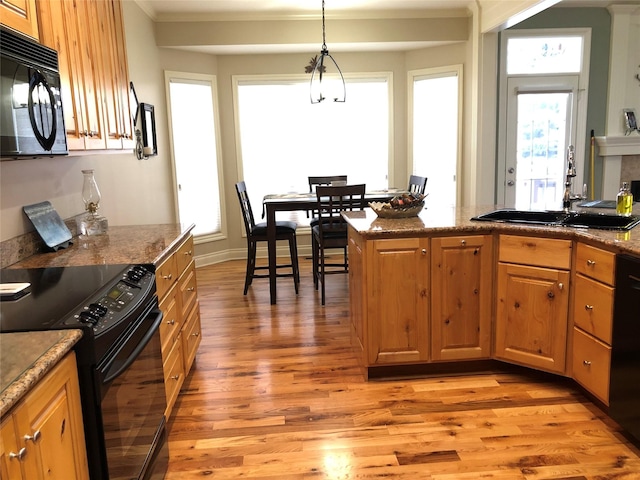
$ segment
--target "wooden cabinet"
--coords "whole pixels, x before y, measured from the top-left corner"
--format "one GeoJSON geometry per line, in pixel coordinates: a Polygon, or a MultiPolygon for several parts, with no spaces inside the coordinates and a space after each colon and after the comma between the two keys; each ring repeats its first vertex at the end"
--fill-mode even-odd
{"type": "Polygon", "coordinates": [[[427,361],[429,354],[428,327],[429,323],[429,273],[428,238],[399,238],[376,240],[371,242],[366,261],[367,275],[367,293],[368,363],[376,364],[405,363],[427,361]]]}
{"type": "Polygon", "coordinates": [[[431,360],[452,360],[486,358],[490,358],[492,299],[493,246],[492,235],[472,235],[466,236],[432,238],[431,244],[431,360]]]}
{"type": "Polygon", "coordinates": [[[573,311],[573,323],[572,377],[608,406],[609,401],[610,367],[611,362],[615,272],[615,253],[578,242],[576,252],[573,311]]]}
{"type": "Polygon", "coordinates": [[[500,235],[499,258],[497,278],[497,303],[495,341],[495,357],[504,360],[556,373],[565,373],[565,368],[568,319],[570,267],[571,263],[571,240],[508,235],[500,235]]]}
{"type": "Polygon", "coordinates": [[[1,426],[2,446],[0,453],[0,471],[2,479],[19,480],[59,479],[80,480],[88,480],[87,460],[75,355],[72,351],[46,375],[12,410],[4,419],[1,426]]]}
{"type": "Polygon", "coordinates": [[[2,24],[37,40],[39,39],[38,20],[36,6],[36,0],[0,0],[0,15],[2,24]]]}
{"type": "Polygon", "coordinates": [[[65,107],[64,114],[69,150],[123,149],[133,147],[132,121],[130,111],[128,70],[120,0],[90,0],[79,2],[72,0],[43,1],[38,4],[39,9],[41,42],[58,51],[62,100],[65,107]]]}
{"type": "Polygon", "coordinates": [[[169,418],[181,387],[194,362],[197,350],[201,340],[201,329],[199,305],[197,294],[197,286],[193,256],[193,237],[190,236],[170,254],[164,262],[156,268],[156,280],[157,294],[160,300],[160,308],[163,313],[163,323],[160,328],[167,405],[166,416],[169,418]]]}

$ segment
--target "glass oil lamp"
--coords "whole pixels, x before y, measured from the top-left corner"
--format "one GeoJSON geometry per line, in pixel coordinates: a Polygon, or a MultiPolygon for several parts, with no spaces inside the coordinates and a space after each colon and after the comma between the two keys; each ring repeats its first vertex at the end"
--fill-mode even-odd
{"type": "Polygon", "coordinates": [[[101,198],[100,192],[94,176],[94,170],[82,170],[83,180],[82,196],[85,206],[86,213],[79,217],[78,224],[78,233],[81,235],[97,235],[106,234],[108,227],[108,222],[106,218],[98,214],[97,212],[101,198]]]}

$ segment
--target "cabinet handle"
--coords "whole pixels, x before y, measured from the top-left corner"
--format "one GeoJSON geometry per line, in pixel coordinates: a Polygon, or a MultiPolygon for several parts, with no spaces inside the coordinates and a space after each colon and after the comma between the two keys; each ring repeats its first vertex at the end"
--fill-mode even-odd
{"type": "Polygon", "coordinates": [[[164,275],[162,278],[166,280],[170,280],[172,279],[172,275],[171,273],[167,275],[164,275]]]}
{"type": "Polygon", "coordinates": [[[178,380],[180,376],[179,374],[169,377],[174,380],[178,380]]]}
{"type": "Polygon", "coordinates": [[[199,332],[196,332],[192,334],[192,336],[197,337],[199,336],[199,332]]]}
{"type": "Polygon", "coordinates": [[[595,266],[596,262],[593,260],[587,260],[586,262],[587,266],[595,266]]]}
{"type": "Polygon", "coordinates": [[[462,246],[466,245],[466,241],[467,240],[463,239],[462,238],[461,243],[462,246]]]}
{"type": "Polygon", "coordinates": [[[24,437],[23,437],[25,442],[29,441],[33,441],[33,443],[35,443],[40,440],[41,434],[40,430],[38,430],[32,435],[34,436],[28,435],[24,435],[24,437]]]}
{"type": "Polygon", "coordinates": [[[559,285],[558,286],[559,290],[563,290],[564,286],[565,285],[561,282],[557,284],[559,285]]]}
{"type": "Polygon", "coordinates": [[[593,310],[593,306],[591,305],[586,304],[585,306],[585,310],[589,311],[592,310],[593,310]]]}
{"type": "Polygon", "coordinates": [[[587,360],[583,360],[583,365],[585,366],[589,366],[593,363],[592,362],[587,360]]]}
{"type": "Polygon", "coordinates": [[[175,319],[172,319],[166,322],[166,323],[170,325],[174,325],[175,323],[175,319]]]}
{"type": "Polygon", "coordinates": [[[195,287],[190,287],[186,289],[188,290],[186,291],[193,292],[195,291],[195,287]]]}
{"type": "Polygon", "coordinates": [[[20,461],[24,458],[27,452],[25,446],[18,451],[18,453],[10,452],[9,454],[9,458],[12,459],[17,459],[20,461]]]}
{"type": "Polygon", "coordinates": [[[426,255],[427,252],[426,249],[422,249],[421,252],[422,255],[426,255]]]}
{"type": "Polygon", "coordinates": [[[192,255],[192,251],[190,250],[186,252],[184,252],[184,255],[190,256],[192,255]]]}

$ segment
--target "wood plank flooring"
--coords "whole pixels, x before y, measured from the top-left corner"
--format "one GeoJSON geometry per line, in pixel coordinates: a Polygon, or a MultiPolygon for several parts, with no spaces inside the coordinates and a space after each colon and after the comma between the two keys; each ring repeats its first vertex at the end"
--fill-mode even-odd
{"type": "Polygon", "coordinates": [[[169,425],[170,462],[166,480],[213,478],[289,480],[314,479],[412,479],[456,480],[475,479],[640,479],[640,452],[620,434],[617,425],[567,381],[522,373],[490,372],[479,374],[406,379],[363,381],[349,344],[347,275],[332,275],[327,280],[327,305],[322,308],[318,292],[313,289],[309,261],[301,262],[302,285],[297,298],[290,279],[278,280],[278,305],[270,306],[267,280],[255,280],[246,297],[242,295],[245,262],[234,261],[197,269],[203,336],[195,365],[186,380],[169,425]]]}

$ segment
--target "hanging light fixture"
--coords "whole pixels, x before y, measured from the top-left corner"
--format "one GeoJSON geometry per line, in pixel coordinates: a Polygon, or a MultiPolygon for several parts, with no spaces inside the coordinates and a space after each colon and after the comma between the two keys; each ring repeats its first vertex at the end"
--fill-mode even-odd
{"type": "Polygon", "coordinates": [[[325,16],[325,2],[322,0],[322,35],[323,41],[321,51],[319,57],[316,57],[312,70],[310,93],[311,103],[315,104],[326,100],[326,95],[330,96],[334,102],[345,102],[346,96],[346,89],[343,75],[335,60],[329,53],[326,43],[325,16]],[[326,70],[325,59],[329,59],[333,64],[339,75],[339,79],[326,78],[326,70]],[[328,93],[330,89],[332,93],[328,93]]]}

